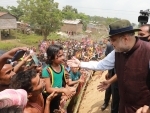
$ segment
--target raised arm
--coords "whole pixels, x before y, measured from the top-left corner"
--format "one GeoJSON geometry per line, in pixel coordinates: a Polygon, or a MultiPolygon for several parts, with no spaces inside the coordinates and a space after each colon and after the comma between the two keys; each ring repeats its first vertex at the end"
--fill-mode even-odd
{"type": "Polygon", "coordinates": [[[79,67],[87,69],[96,70],[100,70],[104,71],[105,70],[109,70],[114,68],[115,60],[115,51],[113,51],[109,54],[103,59],[97,62],[97,61],[82,62],[81,63],[78,59],[74,58],[70,60],[67,61],[67,64],[71,67],[79,67]]]}
{"type": "Polygon", "coordinates": [[[5,63],[6,64],[7,59],[9,59],[13,57],[15,53],[19,50],[25,50],[26,52],[27,48],[28,47],[17,47],[19,48],[14,48],[7,52],[3,54],[0,58],[0,71],[3,67],[5,63]]]}

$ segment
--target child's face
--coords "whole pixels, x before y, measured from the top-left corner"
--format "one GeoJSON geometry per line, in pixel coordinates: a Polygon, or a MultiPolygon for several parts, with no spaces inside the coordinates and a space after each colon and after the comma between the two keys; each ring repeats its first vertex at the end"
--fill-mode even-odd
{"type": "Polygon", "coordinates": [[[63,50],[59,50],[59,52],[57,53],[53,62],[57,64],[62,64],[63,63],[65,59],[64,55],[63,50]]]}
{"type": "Polygon", "coordinates": [[[72,68],[71,69],[73,73],[74,73],[78,72],[78,68],[74,68],[76,67],[72,68]]]}

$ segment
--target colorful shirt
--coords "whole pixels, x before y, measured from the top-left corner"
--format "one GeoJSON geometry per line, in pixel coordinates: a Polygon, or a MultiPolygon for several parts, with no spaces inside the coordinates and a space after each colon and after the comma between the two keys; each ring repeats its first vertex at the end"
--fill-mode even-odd
{"type": "Polygon", "coordinates": [[[48,74],[51,73],[51,77],[50,79],[51,79],[52,88],[53,87],[61,88],[63,84],[64,70],[64,69],[62,65],[60,65],[61,67],[61,71],[59,72],[55,72],[51,66],[46,66],[42,71],[42,77],[44,78],[48,78],[49,76],[50,78],[50,74],[48,74]],[[49,70],[49,72],[48,72],[48,68],[49,70]]]}

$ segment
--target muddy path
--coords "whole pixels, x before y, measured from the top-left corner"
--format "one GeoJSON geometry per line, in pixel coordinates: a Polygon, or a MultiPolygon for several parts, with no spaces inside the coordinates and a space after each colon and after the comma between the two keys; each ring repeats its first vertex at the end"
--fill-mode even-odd
{"type": "Polygon", "coordinates": [[[101,81],[105,80],[105,75],[107,72],[106,70],[99,79],[98,77],[97,79],[97,74],[98,76],[99,72],[96,72],[94,76],[90,80],[86,89],[80,105],[78,113],[110,113],[110,102],[108,108],[107,107],[105,111],[101,111],[101,106],[104,102],[104,96],[105,92],[100,92],[97,90],[97,86],[100,82],[101,81]]]}

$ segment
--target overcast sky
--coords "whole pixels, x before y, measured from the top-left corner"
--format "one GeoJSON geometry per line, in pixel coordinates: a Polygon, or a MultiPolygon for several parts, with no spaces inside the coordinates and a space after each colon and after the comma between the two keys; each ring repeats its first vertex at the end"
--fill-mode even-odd
{"type": "MultiPolygon", "coordinates": [[[[140,10],[143,10],[150,9],[150,0],[54,0],[59,3],[60,10],[61,9],[66,5],[70,5],[78,9],[78,12],[82,12],[89,15],[94,15],[106,17],[115,17],[123,19],[127,19],[134,23],[138,23],[138,18],[140,10]]],[[[13,6],[11,5],[17,6],[17,0],[0,0],[0,6],[6,7],[7,6],[13,6]]]]}

